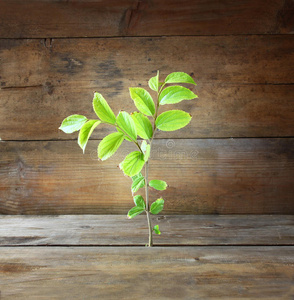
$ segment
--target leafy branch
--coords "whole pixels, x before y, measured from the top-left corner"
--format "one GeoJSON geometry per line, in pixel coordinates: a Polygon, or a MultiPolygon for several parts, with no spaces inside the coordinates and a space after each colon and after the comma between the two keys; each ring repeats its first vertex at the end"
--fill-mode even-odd
{"type": "Polygon", "coordinates": [[[191,120],[191,115],[185,111],[179,110],[170,110],[159,114],[160,105],[175,104],[185,100],[191,100],[198,97],[188,88],[178,85],[182,83],[196,85],[192,77],[183,72],[174,72],[168,75],[163,82],[159,82],[159,70],[156,76],[152,77],[148,82],[150,89],[156,92],[156,104],[148,91],[142,88],[129,88],[130,95],[138,111],[131,114],[121,110],[116,117],[104,97],[99,93],[95,92],[93,100],[93,108],[99,119],[95,120],[88,120],[88,118],[82,115],[75,114],[64,119],[59,129],[69,134],[79,130],[78,143],[84,152],[89,139],[95,128],[100,124],[107,124],[116,128],[115,132],[109,134],[102,139],[98,146],[98,158],[103,161],[111,157],[119,148],[124,140],[134,143],[139,151],[134,151],[128,154],[125,158],[119,165],[124,174],[132,178],[132,182],[131,189],[135,206],[128,211],[128,218],[131,219],[144,212],[146,212],[149,232],[149,239],[148,246],[152,247],[153,243],[152,233],[161,234],[158,224],[152,228],[150,214],[158,214],[163,210],[164,204],[164,199],[160,198],[156,200],[150,205],[149,198],[149,187],[161,191],[165,190],[168,186],[166,182],[162,180],[154,179],[149,181],[149,163],[152,144],[156,130],[167,131],[174,131],[182,128],[189,124],[191,120]],[[141,188],[145,188],[145,201],[142,195],[135,195],[141,188]],[[145,176],[140,173],[145,165],[145,176]],[[139,145],[138,137],[143,140],[139,145]]]}

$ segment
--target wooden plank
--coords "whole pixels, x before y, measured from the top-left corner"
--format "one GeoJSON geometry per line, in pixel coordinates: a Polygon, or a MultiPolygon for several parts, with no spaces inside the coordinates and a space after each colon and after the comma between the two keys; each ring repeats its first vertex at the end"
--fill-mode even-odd
{"type": "MultiPolygon", "coordinates": [[[[37,246],[51,245],[78,246],[91,246],[122,245],[126,246],[145,245],[148,239],[148,233],[146,217],[141,215],[132,220],[127,220],[126,216],[118,215],[63,215],[61,216],[0,216],[0,246],[7,246],[37,246]]],[[[187,245],[192,246],[203,245],[210,246],[219,245],[294,245],[294,216],[280,215],[219,215],[200,215],[196,216],[189,215],[176,216],[152,216],[153,225],[158,224],[162,233],[160,236],[154,234],[154,245],[187,245]]]]}
{"type": "MultiPolygon", "coordinates": [[[[198,85],[197,89],[200,99],[182,102],[174,107],[190,112],[193,117],[191,122],[187,127],[175,132],[157,132],[154,138],[203,138],[210,137],[214,138],[227,137],[280,137],[292,136],[294,131],[294,112],[293,105],[294,85],[224,85],[204,83],[198,85]]],[[[79,113],[85,115],[89,118],[96,118],[92,108],[93,88],[69,88],[65,93],[64,88],[56,87],[50,96],[44,87],[17,89],[8,89],[0,90],[0,106],[1,136],[2,140],[38,140],[61,139],[77,139],[77,134],[68,135],[57,129],[64,118],[71,114],[79,113]],[[19,103],[22,103],[22,111],[19,113],[19,103]]],[[[117,97],[106,97],[116,114],[121,109],[131,112],[136,110],[126,86],[117,97]]],[[[113,127],[101,125],[93,133],[92,138],[102,138],[113,131],[113,127]]],[[[159,110],[163,111],[173,108],[166,105],[159,110]]]]}
{"type": "Polygon", "coordinates": [[[294,299],[294,266],[293,247],[262,247],[156,247],[152,248],[136,247],[6,247],[1,249],[0,262],[0,280],[1,294],[4,299],[67,299],[69,295],[71,299],[188,299],[294,299]]]}
{"type": "MultiPolygon", "coordinates": [[[[147,81],[159,68],[163,78],[172,71],[180,70],[192,74],[198,84],[193,90],[200,96],[196,101],[184,101],[174,107],[190,111],[194,117],[189,127],[178,132],[157,134],[158,138],[182,137],[186,138],[221,137],[262,137],[293,136],[294,118],[293,101],[294,87],[293,83],[294,73],[292,66],[289,62],[294,60],[294,36],[228,36],[226,37],[192,37],[101,39],[55,39],[50,47],[45,47],[42,40],[0,40],[0,66],[1,70],[0,109],[1,137],[4,140],[24,140],[73,139],[72,135],[65,135],[57,129],[64,118],[70,114],[78,113],[93,117],[92,106],[93,91],[101,91],[116,113],[121,109],[132,112],[135,108],[129,96],[128,86],[141,86],[147,89],[147,81]],[[36,123],[42,125],[42,130],[36,123]]],[[[94,138],[102,138],[110,129],[105,128],[94,132],[94,138]]],[[[163,109],[171,109],[167,104],[163,109]]]]}
{"type": "Polygon", "coordinates": [[[215,0],[181,1],[172,0],[150,1],[116,0],[108,1],[104,0],[86,1],[43,1],[31,0],[27,1],[15,0],[1,0],[0,5],[0,21],[2,25],[0,31],[0,37],[8,38],[67,37],[135,36],[186,35],[212,35],[293,33],[294,29],[293,11],[293,1],[274,0],[260,1],[250,0],[224,1],[220,2],[215,0]]]}
{"type": "MultiPolygon", "coordinates": [[[[151,200],[163,196],[166,201],[164,214],[294,214],[293,200],[294,188],[293,181],[294,167],[293,138],[281,139],[262,139],[253,139],[155,140],[150,165],[150,179],[165,179],[169,185],[168,189],[162,192],[151,190],[151,200]]],[[[132,144],[126,142],[113,157],[104,162],[97,162],[97,149],[98,141],[90,141],[84,156],[75,141],[43,141],[38,142],[0,142],[1,151],[0,164],[0,188],[1,192],[0,213],[6,214],[126,214],[133,204],[130,187],[131,179],[124,176],[117,166],[128,153],[136,149],[132,144]]]]}

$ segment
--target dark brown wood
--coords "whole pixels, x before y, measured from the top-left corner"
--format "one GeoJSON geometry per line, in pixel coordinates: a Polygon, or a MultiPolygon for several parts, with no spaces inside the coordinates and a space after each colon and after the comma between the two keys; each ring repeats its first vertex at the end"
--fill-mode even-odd
{"type": "MultiPolygon", "coordinates": [[[[0,246],[42,246],[46,245],[83,246],[104,246],[108,245],[125,246],[145,245],[148,240],[148,233],[146,216],[141,215],[132,220],[127,220],[126,216],[120,215],[65,215],[61,216],[0,216],[0,246]]],[[[163,216],[152,216],[153,225],[158,224],[162,234],[159,236],[154,234],[154,245],[178,245],[201,246],[228,245],[234,246],[239,245],[265,245],[294,245],[294,216],[280,215],[219,215],[203,215],[195,216],[191,215],[163,216]]]]}
{"type": "Polygon", "coordinates": [[[294,267],[293,247],[262,247],[156,247],[152,248],[138,247],[13,247],[1,248],[0,261],[0,278],[1,296],[5,299],[67,299],[69,295],[73,299],[186,299],[293,299],[294,293],[293,287],[294,267]]]}
{"type": "MultiPolygon", "coordinates": [[[[294,128],[294,118],[293,103],[294,85],[229,85],[204,83],[198,85],[196,91],[199,95],[199,99],[188,101],[184,101],[174,106],[163,106],[160,111],[176,108],[191,112],[193,119],[187,127],[175,132],[157,132],[154,138],[169,138],[244,137],[281,137],[293,136],[294,128]]],[[[68,88],[56,87],[52,94],[48,94],[45,86],[19,89],[6,89],[0,90],[2,105],[0,105],[1,133],[2,140],[37,140],[60,139],[77,139],[77,134],[68,135],[57,129],[64,118],[71,114],[78,113],[83,114],[90,118],[96,118],[92,108],[93,88],[74,87],[68,88]],[[22,104],[21,114],[18,107],[22,104]]],[[[116,113],[122,108],[130,113],[137,110],[128,94],[128,89],[126,86],[115,98],[109,94],[106,98],[116,113]]],[[[102,138],[113,131],[113,127],[100,125],[92,134],[92,138],[102,138]]],[[[111,93],[110,89],[101,88],[101,92],[106,94],[111,93]]]]}
{"type": "MultiPolygon", "coordinates": [[[[116,113],[121,109],[132,112],[135,108],[128,92],[128,87],[137,85],[148,89],[147,80],[160,68],[162,79],[172,71],[184,71],[192,75],[199,86],[192,89],[199,96],[198,100],[184,101],[175,106],[165,105],[163,109],[177,108],[189,111],[194,117],[187,128],[177,132],[157,134],[157,138],[179,137],[183,138],[208,137],[263,137],[292,136],[294,128],[293,96],[294,90],[294,71],[290,62],[294,60],[294,36],[229,36],[225,37],[193,37],[90,39],[54,39],[50,45],[44,44],[44,40],[0,40],[0,85],[0,118],[1,130],[0,137],[4,140],[27,140],[72,139],[74,135],[66,135],[57,129],[66,116],[76,113],[84,114],[91,118],[95,117],[92,108],[93,91],[98,91],[102,93],[116,113]]],[[[96,130],[92,137],[101,138],[111,130],[104,126],[102,130],[96,130]]]]}
{"type": "MultiPolygon", "coordinates": [[[[294,166],[294,139],[262,139],[250,139],[158,140],[154,141],[150,166],[150,179],[159,179],[166,180],[170,187],[164,192],[151,191],[151,200],[163,196],[166,200],[164,214],[229,214],[233,213],[250,214],[294,214],[293,200],[294,188],[293,182],[294,166]]],[[[49,141],[47,142],[1,142],[0,173],[0,188],[1,192],[0,213],[7,214],[125,214],[133,205],[130,188],[131,179],[124,176],[117,166],[129,152],[136,149],[131,143],[125,142],[115,156],[104,162],[97,162],[97,146],[99,141],[90,141],[84,155],[75,141],[49,141]]]]}
{"type": "Polygon", "coordinates": [[[67,37],[136,36],[187,35],[212,35],[294,33],[294,6],[291,0],[276,0],[259,1],[251,0],[225,1],[205,0],[190,1],[186,0],[136,1],[131,0],[99,1],[72,1],[2,0],[0,4],[0,37],[8,38],[67,37]]]}

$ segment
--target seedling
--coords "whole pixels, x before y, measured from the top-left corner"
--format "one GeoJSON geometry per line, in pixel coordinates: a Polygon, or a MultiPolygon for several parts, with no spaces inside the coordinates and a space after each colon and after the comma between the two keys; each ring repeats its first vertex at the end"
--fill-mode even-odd
{"type": "Polygon", "coordinates": [[[97,126],[102,123],[107,124],[113,127],[115,131],[102,139],[98,146],[98,158],[103,161],[111,157],[118,149],[125,140],[132,143],[137,147],[137,151],[130,152],[119,165],[125,175],[131,177],[132,181],[131,189],[135,206],[130,209],[127,216],[131,219],[144,212],[146,212],[149,232],[149,241],[148,246],[153,246],[153,231],[157,234],[161,234],[158,224],[152,227],[151,223],[150,214],[158,214],[163,210],[164,204],[164,199],[160,198],[156,200],[150,205],[149,196],[149,187],[161,191],[167,189],[167,182],[157,179],[149,180],[148,176],[150,155],[155,134],[157,130],[166,131],[174,131],[185,127],[191,120],[191,115],[185,111],[179,110],[170,110],[159,114],[159,110],[161,105],[175,104],[185,100],[191,100],[198,97],[191,90],[183,86],[176,84],[196,84],[191,76],[183,72],[175,72],[168,75],[163,82],[159,82],[159,71],[157,75],[151,78],[148,83],[150,89],[156,93],[156,99],[154,100],[148,91],[142,88],[129,88],[130,95],[138,111],[130,114],[125,111],[120,111],[116,117],[104,98],[100,93],[94,92],[93,108],[99,119],[89,119],[82,115],[75,114],[64,119],[59,129],[69,134],[79,130],[78,143],[84,152],[88,141],[92,133],[97,126]],[[145,188],[145,199],[140,195],[135,195],[141,188],[145,188]],[[141,172],[144,166],[144,176],[141,172]],[[138,137],[142,139],[142,141],[138,141],[138,137]]]}

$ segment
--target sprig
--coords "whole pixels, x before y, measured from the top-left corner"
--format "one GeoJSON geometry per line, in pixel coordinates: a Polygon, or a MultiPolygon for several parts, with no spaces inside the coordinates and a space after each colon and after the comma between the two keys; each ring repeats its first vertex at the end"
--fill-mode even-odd
{"type": "Polygon", "coordinates": [[[164,204],[164,198],[159,198],[149,205],[149,187],[161,191],[165,190],[168,186],[165,181],[157,179],[148,180],[150,155],[152,148],[152,144],[156,130],[167,131],[174,131],[182,128],[189,124],[192,118],[190,114],[181,110],[169,110],[159,114],[160,106],[179,103],[184,100],[191,100],[199,97],[194,92],[187,88],[180,85],[181,83],[196,85],[192,77],[186,73],[182,72],[174,72],[168,75],[163,82],[159,82],[159,70],[156,76],[152,77],[148,82],[150,89],[156,93],[156,101],[154,101],[151,95],[147,90],[137,87],[129,87],[130,95],[135,105],[138,110],[130,114],[124,111],[120,111],[116,116],[104,98],[100,93],[94,92],[93,107],[98,119],[90,120],[86,116],[75,114],[67,117],[63,121],[59,129],[68,134],[79,131],[78,144],[84,152],[91,135],[95,128],[102,124],[108,124],[117,130],[105,136],[98,145],[98,159],[103,161],[113,156],[122,144],[124,140],[134,143],[139,151],[134,151],[128,154],[125,158],[119,165],[124,174],[132,178],[132,182],[131,189],[135,206],[130,209],[127,216],[131,219],[145,211],[147,217],[149,233],[149,246],[153,246],[153,231],[157,234],[161,234],[158,224],[152,228],[150,214],[158,214],[163,210],[164,204]],[[133,195],[143,188],[145,188],[145,199],[140,195],[133,195]],[[145,176],[140,173],[145,165],[145,176]],[[140,145],[138,140],[138,136],[143,140],[140,145]]]}

